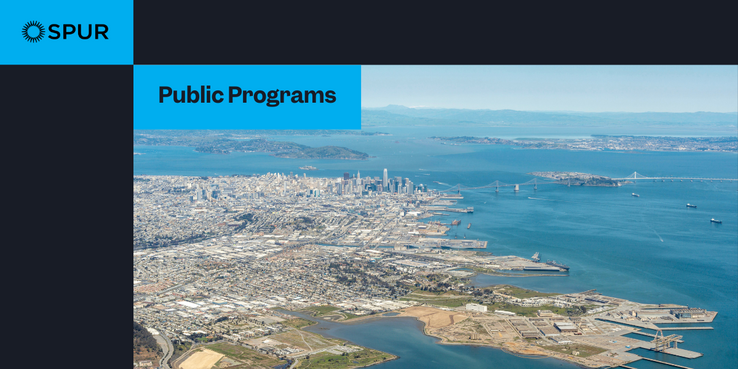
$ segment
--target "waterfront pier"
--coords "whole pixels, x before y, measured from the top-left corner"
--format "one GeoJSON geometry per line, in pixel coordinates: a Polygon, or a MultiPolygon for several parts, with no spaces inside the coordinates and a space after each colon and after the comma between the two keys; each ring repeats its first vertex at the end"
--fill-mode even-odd
{"type": "Polygon", "coordinates": [[[692,368],[685,366],[680,365],[662,361],[654,359],[646,358],[642,358],[645,360],[658,363],[665,365],[671,366],[684,369],[692,369],[692,368]]]}

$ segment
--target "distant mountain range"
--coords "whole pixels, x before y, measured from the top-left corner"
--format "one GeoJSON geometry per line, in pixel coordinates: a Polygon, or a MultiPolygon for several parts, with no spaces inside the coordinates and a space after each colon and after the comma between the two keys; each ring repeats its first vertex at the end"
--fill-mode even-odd
{"type": "Polygon", "coordinates": [[[642,113],[612,112],[596,113],[561,111],[553,112],[535,111],[454,109],[410,108],[399,105],[391,105],[381,108],[362,108],[362,126],[391,125],[403,126],[424,125],[445,125],[486,126],[575,126],[610,125],[648,125],[652,126],[667,125],[694,125],[720,127],[738,127],[738,113],[719,113],[711,112],[677,113],[648,112],[642,113]]]}

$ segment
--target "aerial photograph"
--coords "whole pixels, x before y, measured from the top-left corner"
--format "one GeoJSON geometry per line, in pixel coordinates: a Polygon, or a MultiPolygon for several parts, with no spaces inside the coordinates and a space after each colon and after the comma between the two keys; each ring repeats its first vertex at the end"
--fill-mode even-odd
{"type": "Polygon", "coordinates": [[[267,120],[261,130],[133,130],[133,280],[134,368],[198,369],[463,368],[564,368],[713,369],[738,367],[738,65],[373,65],[361,67],[361,130],[272,130],[267,120]]]}

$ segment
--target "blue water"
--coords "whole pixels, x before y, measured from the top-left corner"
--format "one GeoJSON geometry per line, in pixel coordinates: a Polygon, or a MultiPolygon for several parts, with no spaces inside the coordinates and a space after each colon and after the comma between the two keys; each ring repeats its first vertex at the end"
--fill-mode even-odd
{"type": "MultiPolygon", "coordinates": [[[[504,283],[547,292],[573,292],[595,289],[605,295],[646,303],[672,303],[699,307],[719,312],[711,331],[679,331],[685,342],[678,347],[703,353],[703,358],[686,360],[645,351],[641,355],[696,368],[735,367],[738,357],[738,182],[685,182],[640,182],[617,188],[591,187],[569,187],[552,184],[539,184],[537,192],[530,186],[522,186],[517,194],[509,187],[464,192],[458,206],[475,206],[474,214],[454,214],[439,218],[446,222],[460,218],[462,226],[451,230],[449,235],[489,241],[487,251],[497,255],[513,255],[528,257],[539,251],[542,260],[553,259],[571,266],[568,277],[513,277],[479,276],[472,281],[477,286],[504,283]],[[710,218],[721,219],[723,224],[711,224],[710,218]],[[686,203],[697,204],[697,209],[686,209],[686,203]],[[638,199],[629,195],[633,192],[640,194],[638,199]]],[[[621,152],[585,152],[554,150],[526,150],[504,146],[468,145],[443,145],[426,137],[448,135],[470,135],[513,138],[517,137],[586,136],[593,133],[617,133],[568,130],[530,132],[487,128],[481,129],[375,128],[394,136],[273,137],[312,146],[339,145],[365,152],[376,157],[366,161],[282,159],[259,153],[220,155],[201,154],[188,147],[135,146],[134,151],[146,154],[134,156],[134,174],[167,175],[221,175],[278,172],[303,174],[298,166],[313,165],[320,170],[304,172],[309,176],[337,177],[360,170],[362,176],[381,176],[385,167],[391,177],[400,176],[436,189],[445,189],[458,183],[468,186],[482,186],[498,180],[507,183],[523,183],[533,178],[525,173],[533,171],[578,171],[622,178],[635,171],[643,175],[738,178],[738,155],[733,153],[621,152]]],[[[336,332],[371,330],[371,340],[360,342],[361,332],[352,341],[422,362],[427,367],[440,368],[449,363],[477,366],[501,360],[493,351],[509,358],[511,364],[498,367],[514,367],[516,360],[523,360],[520,367],[547,368],[550,364],[542,360],[523,359],[491,349],[436,345],[433,339],[423,336],[414,323],[397,324],[401,319],[392,318],[390,323],[378,322],[363,328],[341,328],[336,332]],[[381,334],[382,329],[389,329],[390,334],[381,334]]],[[[657,368],[660,364],[640,362],[631,365],[638,368],[657,368]]],[[[399,360],[379,366],[384,368],[403,366],[399,360]]],[[[664,132],[642,131],[629,134],[660,135],[664,132]]]]}
{"type": "Polygon", "coordinates": [[[487,347],[456,345],[444,345],[438,344],[439,339],[422,334],[423,324],[414,318],[387,318],[354,324],[344,324],[321,321],[298,313],[291,313],[320,323],[304,329],[330,337],[344,339],[360,345],[397,355],[399,359],[376,366],[376,368],[508,368],[516,369],[533,368],[577,368],[576,365],[549,358],[526,358],[508,354],[501,350],[487,347]]]}

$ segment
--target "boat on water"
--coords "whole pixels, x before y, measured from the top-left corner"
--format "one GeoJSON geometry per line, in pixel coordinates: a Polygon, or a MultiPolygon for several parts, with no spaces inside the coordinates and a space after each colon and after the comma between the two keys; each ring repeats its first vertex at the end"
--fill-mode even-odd
{"type": "Polygon", "coordinates": [[[689,203],[685,206],[688,208],[695,208],[698,206],[690,204],[689,203]]]}
{"type": "Polygon", "coordinates": [[[570,267],[564,264],[556,262],[555,260],[549,260],[545,263],[548,265],[560,268],[568,271],[570,268],[570,267]]]}
{"type": "Polygon", "coordinates": [[[525,271],[543,271],[558,272],[561,270],[557,267],[549,266],[526,266],[522,268],[525,271]]]}
{"type": "Polygon", "coordinates": [[[452,225],[458,225],[460,224],[460,220],[453,220],[452,223],[452,225]]]}
{"type": "Polygon", "coordinates": [[[469,223],[467,227],[467,229],[470,229],[471,225],[471,223],[469,223]]]}
{"type": "Polygon", "coordinates": [[[639,197],[639,195],[634,193],[630,194],[634,197],[639,197]]]}
{"type": "Polygon", "coordinates": [[[717,220],[713,218],[711,220],[712,223],[716,223],[721,224],[722,222],[721,220],[717,220]]]}
{"type": "Polygon", "coordinates": [[[315,170],[319,169],[313,166],[302,166],[304,167],[299,167],[299,169],[304,170],[315,170]]]}

